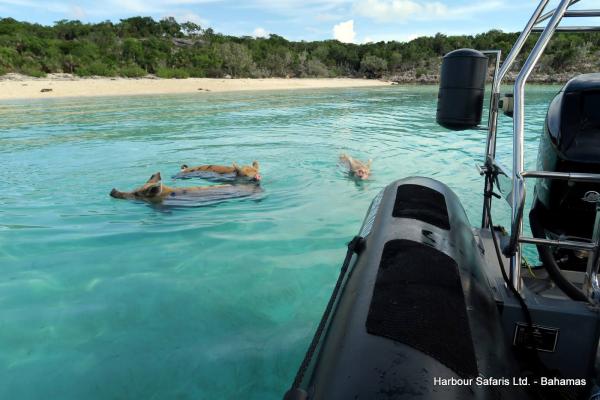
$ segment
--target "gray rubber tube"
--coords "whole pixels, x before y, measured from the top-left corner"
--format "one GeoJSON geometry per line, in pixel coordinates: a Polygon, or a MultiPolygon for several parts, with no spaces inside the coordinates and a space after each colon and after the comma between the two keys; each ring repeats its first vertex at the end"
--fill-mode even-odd
{"type": "MultiPolygon", "coordinates": [[[[536,245],[541,260],[550,277],[558,287],[560,289],[569,297],[574,300],[587,302],[588,300],[587,296],[578,288],[565,278],[555,260],[549,247],[546,246],[536,245]]],[[[539,221],[539,220],[535,205],[529,214],[531,230],[535,238],[546,238],[544,230],[539,221]]]]}

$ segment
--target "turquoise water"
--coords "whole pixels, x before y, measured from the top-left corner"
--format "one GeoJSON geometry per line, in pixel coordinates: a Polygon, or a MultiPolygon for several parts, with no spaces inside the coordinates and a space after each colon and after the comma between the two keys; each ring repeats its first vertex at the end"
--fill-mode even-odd
{"type": "MultiPolygon", "coordinates": [[[[474,226],[480,223],[482,181],[473,167],[484,151],[485,131],[448,132],[434,124],[436,87],[397,86],[388,88],[291,91],[0,102],[0,399],[278,399],[290,384],[335,282],[348,240],[357,232],[372,197],[390,181],[413,174],[439,178],[457,192],[474,226]],[[111,187],[127,190],[143,183],[158,170],[169,185],[205,184],[201,181],[170,182],[181,164],[248,162],[260,160],[264,192],[259,199],[234,200],[212,206],[171,209],[109,198],[111,187]],[[350,180],[335,164],[341,151],[373,161],[372,178],[364,183],[350,180]]],[[[527,93],[527,165],[533,167],[547,102],[558,88],[537,86],[527,93]]],[[[499,154],[510,161],[510,119],[501,116],[499,154]]],[[[507,221],[508,207],[496,201],[497,222],[507,221]]]]}

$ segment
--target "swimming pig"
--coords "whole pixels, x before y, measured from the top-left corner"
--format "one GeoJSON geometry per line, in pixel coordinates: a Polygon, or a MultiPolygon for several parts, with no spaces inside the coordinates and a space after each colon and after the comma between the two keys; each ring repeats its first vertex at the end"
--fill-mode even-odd
{"type": "Polygon", "coordinates": [[[149,180],[143,185],[129,192],[122,192],[113,188],[109,195],[114,198],[145,201],[152,203],[160,203],[168,205],[181,205],[214,202],[226,199],[244,197],[254,194],[260,191],[260,187],[254,184],[240,185],[221,185],[188,187],[180,188],[170,187],[163,184],[160,171],[151,176],[149,180]]]}
{"type": "Polygon", "coordinates": [[[187,178],[198,177],[216,180],[234,180],[239,178],[243,178],[254,182],[258,182],[261,180],[261,176],[259,172],[259,162],[254,160],[251,166],[240,166],[234,162],[232,166],[210,165],[204,165],[193,167],[189,167],[185,164],[181,166],[180,172],[172,178],[179,178],[183,179],[187,178]]]}
{"type": "Polygon", "coordinates": [[[369,160],[366,164],[345,154],[340,154],[340,163],[350,170],[348,171],[352,174],[363,180],[368,178],[370,174],[371,165],[373,160],[369,160]]]}

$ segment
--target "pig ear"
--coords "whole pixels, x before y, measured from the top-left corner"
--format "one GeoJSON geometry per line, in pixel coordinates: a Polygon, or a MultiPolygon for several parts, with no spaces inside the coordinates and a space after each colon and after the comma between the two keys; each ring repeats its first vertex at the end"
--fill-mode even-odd
{"type": "Polygon", "coordinates": [[[369,159],[367,163],[367,165],[370,169],[372,163],[372,159],[369,159]]]}
{"type": "Polygon", "coordinates": [[[252,163],[252,166],[257,170],[258,170],[260,166],[258,161],[254,160],[252,163]]]}
{"type": "Polygon", "coordinates": [[[146,183],[156,183],[161,181],[162,179],[160,173],[161,172],[156,172],[158,173],[153,174],[150,178],[146,183]]]}
{"type": "Polygon", "coordinates": [[[232,166],[235,170],[237,172],[241,172],[241,168],[239,166],[235,161],[234,163],[233,161],[232,166]]]}
{"type": "Polygon", "coordinates": [[[161,193],[162,191],[162,185],[160,181],[156,182],[154,182],[146,186],[143,191],[144,196],[149,197],[154,197],[161,193]]]}

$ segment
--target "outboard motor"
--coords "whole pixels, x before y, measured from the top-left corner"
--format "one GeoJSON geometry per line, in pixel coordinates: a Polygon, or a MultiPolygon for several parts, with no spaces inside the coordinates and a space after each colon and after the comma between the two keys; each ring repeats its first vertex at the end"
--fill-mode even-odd
{"type": "MultiPolygon", "coordinates": [[[[538,170],[564,172],[600,173],[600,73],[581,75],[571,79],[551,102],[540,141],[537,165],[538,170]]],[[[535,188],[535,196],[530,218],[533,235],[542,238],[586,240],[591,241],[596,211],[596,204],[600,199],[600,185],[596,183],[586,183],[552,179],[538,179],[535,188]]],[[[561,269],[578,270],[586,270],[587,252],[560,249],[553,253],[553,258],[561,269]]],[[[546,266],[541,246],[538,250],[546,266]]]]}
{"type": "Polygon", "coordinates": [[[462,130],[474,128],[480,124],[482,117],[483,103],[488,62],[488,58],[481,52],[471,49],[459,49],[446,54],[442,61],[436,120],[439,125],[454,130],[462,130]]]}

